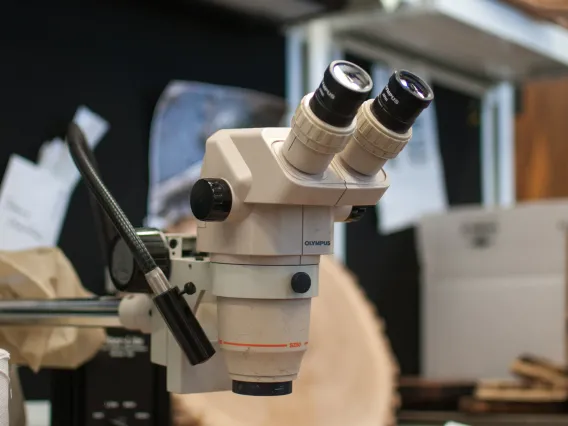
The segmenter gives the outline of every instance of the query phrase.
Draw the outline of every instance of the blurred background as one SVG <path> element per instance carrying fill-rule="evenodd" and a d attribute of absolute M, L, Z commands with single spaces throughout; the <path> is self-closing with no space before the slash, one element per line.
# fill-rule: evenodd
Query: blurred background
<path fill-rule="evenodd" d="M 401 373 L 401 422 L 440 424 L 453 418 L 468 424 L 527 424 L 501 417 L 502 412 L 535 419 L 533 424 L 566 424 L 567 388 L 564 366 L 568 358 L 565 277 L 565 227 L 568 211 L 568 5 L 559 0 L 192 0 L 40 1 L 7 3 L 0 15 L 0 43 L 3 61 L 0 70 L 0 170 L 5 170 L 13 153 L 35 163 L 43 143 L 62 136 L 77 107 L 83 105 L 101 116 L 110 126 L 95 151 L 103 178 L 133 223 L 141 226 L 148 214 L 149 142 L 154 107 L 169 82 L 182 80 L 255 90 L 287 100 L 287 123 L 303 95 L 316 88 L 329 61 L 342 58 L 358 63 L 374 77 L 376 96 L 393 69 L 411 69 L 430 82 L 435 93 L 434 104 L 415 126 L 414 137 L 405 153 L 386 167 L 393 185 L 382 201 L 358 222 L 336 227 L 336 256 L 351 270 L 381 316 Z M 85 186 L 80 182 L 72 194 L 58 244 L 75 267 L 84 286 L 93 293 L 105 295 L 104 270 Z M 44 401 L 53 398 L 55 371 L 47 369 L 35 374 L 24 367 L 20 372 L 27 400 Z M 478 379 L 509 379 L 513 364 L 530 385 L 506 382 L 481 386 Z M 545 374 L 521 373 L 528 363 L 558 378 L 557 382 Z M 474 420 L 462 413 L 476 411 L 493 414 Z M 479 398 L 473 400 L 458 400 L 477 393 Z M 458 413 L 436 417 L 439 411 Z M 527 389 L 540 395 L 527 397 Z"/>

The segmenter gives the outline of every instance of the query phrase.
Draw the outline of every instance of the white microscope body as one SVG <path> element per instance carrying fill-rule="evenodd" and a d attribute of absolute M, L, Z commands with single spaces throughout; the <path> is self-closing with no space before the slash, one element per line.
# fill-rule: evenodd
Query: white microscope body
<path fill-rule="evenodd" d="M 283 395 L 291 392 L 291 382 L 297 378 L 303 355 L 309 347 L 309 333 L 311 298 L 318 295 L 318 270 L 321 255 L 333 254 L 333 222 L 347 221 L 363 207 L 376 205 L 390 184 L 382 166 L 402 150 L 411 137 L 410 125 L 393 130 L 382 124 L 373 110 L 373 99 L 361 104 L 373 87 L 369 77 L 356 66 L 347 69 L 349 78 L 360 71 L 365 76 L 355 75 L 355 82 L 330 79 L 336 65 L 350 64 L 340 61 L 331 64 L 318 91 L 305 97 L 296 111 L 290 128 L 269 128 L 220 130 L 207 140 L 201 178 L 194 186 L 191 197 L 193 212 L 198 219 L 197 250 L 208 253 L 208 258 L 182 257 L 183 236 L 167 235 L 167 241 L 180 240 L 169 249 L 172 262 L 170 282 L 184 289 L 189 281 L 195 286 L 194 293 L 185 296 L 217 352 L 207 363 L 191 366 L 158 315 L 152 315 L 152 361 L 168 367 L 168 390 L 177 393 L 189 393 L 228 390 L 247 395 Z M 333 109 L 336 97 L 350 88 L 361 101 L 352 103 L 353 114 L 341 122 L 327 115 L 325 103 Z M 383 99 L 399 106 L 393 87 Z M 425 105 L 415 115 L 430 103 L 432 95 L 428 91 Z M 420 79 L 423 91 L 431 90 Z M 340 78 L 346 73 L 344 68 L 338 70 Z"/>
<path fill-rule="evenodd" d="M 321 175 L 309 175 L 296 170 L 282 154 L 290 129 L 221 130 L 209 139 L 202 174 L 204 178 L 225 178 L 233 191 L 233 206 L 227 219 L 222 222 L 200 222 L 198 230 L 198 249 L 211 253 L 212 291 L 217 296 L 219 341 L 232 380 L 251 381 L 285 382 L 296 379 L 302 357 L 309 345 L 309 326 L 311 298 L 318 295 L 318 271 L 320 255 L 332 254 L 334 221 L 345 221 L 350 214 L 353 206 L 375 205 L 388 186 L 384 172 L 369 178 L 358 178 L 336 158 Z M 307 276 L 307 289 L 294 290 L 294 277 Z"/>

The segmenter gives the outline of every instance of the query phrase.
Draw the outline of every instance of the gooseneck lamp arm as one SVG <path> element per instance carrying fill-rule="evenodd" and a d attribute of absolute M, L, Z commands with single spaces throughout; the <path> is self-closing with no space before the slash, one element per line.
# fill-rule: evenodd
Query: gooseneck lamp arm
<path fill-rule="evenodd" d="M 125 214 L 102 181 L 93 164 L 85 147 L 88 146 L 81 130 L 74 122 L 68 126 L 67 141 L 71 155 L 90 192 L 96 199 L 129 249 L 139 267 L 144 274 L 149 286 L 154 294 L 153 300 L 155 305 L 175 339 L 192 365 L 206 361 L 214 355 L 215 351 L 206 334 L 188 305 L 179 288 L 171 286 L 164 273 L 158 266 Z"/>
<path fill-rule="evenodd" d="M 109 252 L 112 241 L 117 237 L 117 233 L 112 223 L 98 202 L 93 193 L 89 191 L 89 198 L 92 212 L 96 227 L 98 232 L 101 254 L 105 267 L 110 266 L 109 257 Z M 100 176 L 100 172 L 93 152 L 87 142 L 84 138 L 77 138 L 76 141 L 91 164 L 96 174 Z"/>

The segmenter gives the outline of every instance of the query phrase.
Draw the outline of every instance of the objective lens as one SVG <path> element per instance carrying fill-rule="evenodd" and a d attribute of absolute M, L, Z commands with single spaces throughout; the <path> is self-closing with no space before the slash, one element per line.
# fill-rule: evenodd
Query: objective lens
<path fill-rule="evenodd" d="M 356 65 L 346 61 L 333 61 L 326 70 L 322 81 L 311 99 L 309 103 L 310 108 L 315 115 L 324 122 L 336 127 L 345 127 L 350 125 L 360 106 L 368 97 L 373 87 L 372 81 L 369 75 L 361 68 Z"/>
<path fill-rule="evenodd" d="M 408 131 L 422 111 L 429 106 L 434 97 L 432 89 L 420 78 L 414 74 L 408 71 L 401 70 L 394 73 L 390 78 L 388 83 L 379 96 L 376 97 L 372 104 L 371 108 L 373 113 L 380 123 L 390 130 L 399 133 L 404 133 Z"/>

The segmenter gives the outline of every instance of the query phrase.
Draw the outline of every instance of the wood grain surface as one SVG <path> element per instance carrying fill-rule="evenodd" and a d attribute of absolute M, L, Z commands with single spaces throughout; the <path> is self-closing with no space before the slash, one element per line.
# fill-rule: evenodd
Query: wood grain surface
<path fill-rule="evenodd" d="M 518 201 L 524 201 L 548 198 L 568 197 L 568 78 L 537 81 L 526 84 L 522 91 L 521 99 L 522 111 L 517 115 L 516 132 L 516 161 L 517 195 Z"/>
<path fill-rule="evenodd" d="M 549 20 L 556 23 L 564 26 L 568 26 L 568 2 L 565 0 L 503 0 L 506 2 L 525 11 L 535 17 Z"/>
<path fill-rule="evenodd" d="M 400 425 L 435 425 L 444 426 L 449 420 L 472 426 L 499 426 L 503 425 L 512 426 L 566 426 L 568 423 L 568 416 L 562 414 L 558 415 L 554 414 L 536 414 L 532 415 L 522 414 L 473 414 L 454 412 L 426 412 L 406 411 L 399 414 Z"/>
<path fill-rule="evenodd" d="M 507 401 L 487 401 L 477 399 L 473 397 L 465 397 L 460 400 L 459 407 L 461 412 L 472 414 L 523 414 L 527 415 L 542 414 L 555 414 L 566 413 L 566 404 L 562 402 L 536 403 L 511 402 Z"/>

